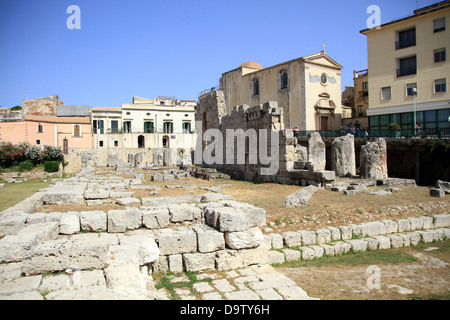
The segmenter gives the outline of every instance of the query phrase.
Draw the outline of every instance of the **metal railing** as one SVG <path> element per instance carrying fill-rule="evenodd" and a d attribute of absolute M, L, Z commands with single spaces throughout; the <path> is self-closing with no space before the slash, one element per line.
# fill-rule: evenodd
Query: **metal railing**
<path fill-rule="evenodd" d="M 312 133 L 316 132 L 320 133 L 322 137 L 339 137 L 344 136 L 348 134 L 352 134 L 356 137 L 365 138 L 375 138 L 379 137 L 388 138 L 450 138 L 450 128 L 435 128 L 431 129 L 421 129 L 416 132 L 412 129 L 394 130 L 366 130 L 362 129 L 358 130 L 319 130 L 299 131 L 295 136 L 304 137 L 310 137 Z"/>
<path fill-rule="evenodd" d="M 199 93 L 198 96 L 199 97 L 209 93 L 213 91 L 216 91 L 220 89 L 220 85 L 216 85 L 218 86 L 212 87 L 209 89 L 207 89 Z"/>
<path fill-rule="evenodd" d="M 415 65 L 410 66 L 401 68 L 398 68 L 396 73 L 398 78 L 404 76 L 417 74 L 417 66 Z"/>
<path fill-rule="evenodd" d="M 397 50 L 413 46 L 416 46 L 416 39 L 408 39 L 406 40 L 396 41 L 395 46 L 396 50 Z"/>

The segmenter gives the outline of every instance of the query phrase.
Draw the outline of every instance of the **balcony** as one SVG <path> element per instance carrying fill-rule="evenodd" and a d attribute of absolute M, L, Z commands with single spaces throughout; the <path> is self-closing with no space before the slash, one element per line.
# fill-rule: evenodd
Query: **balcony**
<path fill-rule="evenodd" d="M 408 39 L 406 40 L 396 41 L 395 46 L 396 50 L 397 50 L 409 47 L 416 46 L 416 39 Z"/>
<path fill-rule="evenodd" d="M 410 75 L 414 75 L 417 74 L 417 66 L 415 65 L 411 65 L 413 66 L 410 66 L 399 68 L 396 70 L 397 77 L 401 77 Z"/>

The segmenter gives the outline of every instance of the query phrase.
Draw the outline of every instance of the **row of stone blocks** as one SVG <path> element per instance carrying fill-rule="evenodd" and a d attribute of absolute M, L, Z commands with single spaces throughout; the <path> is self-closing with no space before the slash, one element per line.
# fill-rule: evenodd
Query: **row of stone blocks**
<path fill-rule="evenodd" d="M 34 214 L 18 213 L 10 217 L 11 220 L 1 222 L 22 226 L 17 232 L 0 239 L 0 263 L 24 262 L 24 273 L 37 274 L 42 272 L 63 270 L 73 265 L 82 270 L 91 268 L 100 269 L 105 267 L 106 259 L 110 245 L 124 244 L 134 239 L 133 246 L 138 247 L 140 265 L 148 265 L 156 271 L 166 271 L 179 272 L 183 270 L 194 271 L 209 269 L 227 270 L 267 262 L 269 248 L 262 244 L 264 238 L 259 228 L 266 223 L 265 210 L 246 204 L 230 200 L 225 201 L 197 204 L 178 204 L 154 208 L 128 208 L 124 210 L 70 212 L 58 213 L 40 213 Z"/>
<path fill-rule="evenodd" d="M 253 227 L 264 226 L 265 222 L 265 210 L 251 205 L 231 200 L 222 200 L 220 201 L 195 204 L 177 203 L 166 205 L 161 204 L 155 207 L 127 207 L 122 210 L 97 211 L 72 211 L 66 212 L 38 213 L 30 215 L 25 223 L 59 222 L 59 233 L 65 235 L 77 234 L 81 231 L 94 232 L 123 233 L 129 230 L 144 228 L 153 230 L 184 225 L 205 223 L 221 232 L 242 232 L 248 230 L 253 231 Z"/>
<path fill-rule="evenodd" d="M 285 261 L 300 260 L 309 260 L 326 256 L 338 255 L 350 251 L 357 252 L 369 250 L 396 248 L 413 245 L 417 245 L 421 241 L 427 243 L 450 238 L 450 218 L 450 214 L 401 219 L 396 221 L 386 220 L 379 222 L 371 222 L 338 228 L 333 227 L 312 231 L 303 230 L 283 233 L 282 235 L 275 233 L 265 236 L 265 243 L 273 249 L 282 249 L 283 252 L 272 250 L 269 259 L 270 263 L 281 263 Z"/>
<path fill-rule="evenodd" d="M 298 247 L 298 250 L 284 248 L 279 251 L 273 250 L 269 251 L 269 264 L 280 264 L 286 261 L 312 260 L 317 258 L 321 258 L 329 256 L 338 256 L 350 252 L 357 253 L 372 250 L 408 247 L 417 245 L 419 242 L 428 243 L 436 241 L 443 241 L 450 238 L 450 229 L 446 228 L 435 229 L 409 232 L 405 233 L 396 233 L 383 236 L 376 236 L 368 238 L 347 240 L 343 241 L 337 241 L 326 244 Z"/>

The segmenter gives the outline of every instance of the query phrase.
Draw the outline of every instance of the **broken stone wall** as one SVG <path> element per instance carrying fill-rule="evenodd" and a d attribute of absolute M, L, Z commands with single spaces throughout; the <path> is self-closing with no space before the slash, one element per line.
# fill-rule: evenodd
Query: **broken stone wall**
<path fill-rule="evenodd" d="M 203 156 L 203 164 L 195 163 L 204 167 L 212 167 L 229 174 L 232 178 L 263 182 L 274 182 L 286 184 L 309 185 L 309 184 L 322 185 L 327 181 L 334 181 L 334 173 L 316 170 L 313 164 L 312 170 L 298 170 L 293 167 L 298 158 L 308 158 L 307 150 L 301 147 L 297 148 L 297 139 L 291 129 L 285 129 L 283 119 L 283 109 L 278 107 L 278 103 L 273 101 L 251 107 L 245 105 L 235 106 L 229 114 L 225 114 L 225 105 L 223 100 L 216 98 L 224 95 L 219 90 L 200 97 L 197 107 L 196 117 L 197 121 L 208 120 L 202 122 L 202 133 L 211 128 L 220 130 L 223 141 L 223 150 L 215 150 L 209 154 L 217 161 L 206 161 Z M 274 154 L 270 153 L 272 133 L 276 133 L 278 141 L 278 165 L 278 171 L 271 174 L 262 174 L 263 170 L 270 168 L 271 164 L 263 165 L 259 156 L 267 152 L 269 160 L 276 161 Z M 259 129 L 267 129 L 266 145 L 263 142 L 261 153 L 259 143 L 260 139 L 259 134 Z M 237 130 L 241 130 L 241 135 L 245 135 L 245 148 L 239 149 L 237 144 L 244 144 L 239 141 Z M 233 132 L 235 141 L 227 146 L 227 130 Z M 197 143 L 197 148 L 201 148 L 203 154 L 209 142 L 203 141 Z M 322 168 L 326 160 L 324 156 L 318 157 L 322 163 L 314 164 L 318 169 Z M 249 129 L 255 129 L 257 138 L 252 138 L 252 134 Z M 210 142 L 210 152 L 213 148 L 214 137 Z M 219 153 L 218 157 L 214 158 L 215 152 Z M 309 159 L 316 159 L 313 154 Z"/>
<path fill-rule="evenodd" d="M 54 95 L 54 96 L 23 100 L 22 105 L 22 115 L 37 115 L 41 116 L 50 115 L 56 115 L 56 108 L 60 105 L 60 101 L 58 96 Z"/>

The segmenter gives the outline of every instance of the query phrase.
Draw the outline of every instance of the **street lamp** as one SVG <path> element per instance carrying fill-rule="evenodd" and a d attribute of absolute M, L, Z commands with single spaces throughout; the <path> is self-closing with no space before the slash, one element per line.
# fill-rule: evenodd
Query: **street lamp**
<path fill-rule="evenodd" d="M 413 88 L 412 89 L 412 90 L 414 98 L 414 126 L 415 134 L 414 136 L 418 135 L 417 134 L 417 127 L 416 110 L 416 102 L 417 88 L 415 87 Z"/>

